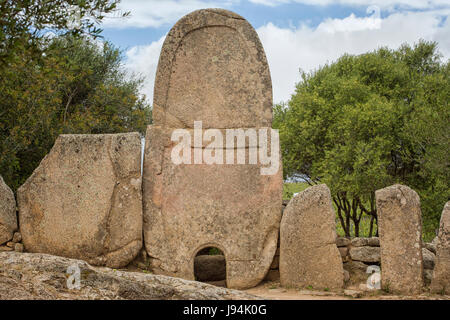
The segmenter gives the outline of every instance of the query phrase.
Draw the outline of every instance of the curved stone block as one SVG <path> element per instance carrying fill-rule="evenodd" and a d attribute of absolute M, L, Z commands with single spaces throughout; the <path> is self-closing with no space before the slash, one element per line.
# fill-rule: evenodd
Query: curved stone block
<path fill-rule="evenodd" d="M 272 119 L 272 87 L 270 74 L 264 51 L 256 32 L 248 22 L 237 14 L 222 9 L 207 9 L 194 12 L 182 18 L 169 32 L 162 48 L 155 81 L 153 111 L 154 123 L 165 127 L 176 128 L 192 128 L 194 120 L 202 120 L 204 129 L 264 127 L 271 127 Z"/>
<path fill-rule="evenodd" d="M 159 62 L 155 84 L 153 109 L 154 125 L 147 129 L 143 186 L 144 194 L 144 239 L 147 252 L 152 258 L 153 272 L 194 280 L 194 257 L 204 247 L 217 247 L 224 253 L 226 260 L 227 286 L 231 288 L 249 288 L 259 283 L 268 271 L 276 250 L 282 200 L 282 167 L 273 175 L 260 175 L 261 164 L 174 164 L 171 160 L 171 154 L 174 144 L 170 138 L 175 129 L 192 129 L 195 121 L 202 121 L 203 129 L 220 129 L 223 133 L 229 128 L 253 128 L 272 127 L 272 92 L 270 74 L 263 48 L 255 31 L 247 21 L 232 12 L 217 9 L 198 10 L 182 18 L 170 31 L 164 43 Z"/>
<path fill-rule="evenodd" d="M 32 175 L 18 191 L 19 221 L 25 249 L 30 252 L 44 253 L 85 260 L 92 264 L 113 267 L 122 267 L 129 263 L 137 254 L 142 245 L 142 199 L 140 169 L 140 138 L 138 133 L 127 134 L 77 135 L 60 135 L 52 149 Z"/>

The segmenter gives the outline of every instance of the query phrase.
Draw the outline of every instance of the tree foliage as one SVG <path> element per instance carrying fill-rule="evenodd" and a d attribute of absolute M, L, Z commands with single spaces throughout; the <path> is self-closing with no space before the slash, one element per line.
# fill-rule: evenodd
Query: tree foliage
<path fill-rule="evenodd" d="M 101 32 L 99 25 L 105 17 L 117 12 L 117 5 L 121 0 L 0 0 L 0 67 L 3 67 L 12 60 L 17 59 L 16 54 L 25 50 L 31 53 L 39 54 L 43 48 L 42 41 L 56 35 L 89 35 L 93 37 L 99 36 Z M 118 17 L 125 17 L 130 13 L 126 12 L 118 14 Z"/>
<path fill-rule="evenodd" d="M 128 12 L 122 13 L 118 12 L 117 5 L 121 0 L 0 0 L 0 173 L 8 184 L 15 190 L 22 184 L 52 147 L 58 135 L 64 133 L 108 133 L 134 131 L 143 132 L 151 117 L 150 107 L 138 91 L 142 81 L 138 78 L 127 77 L 122 69 L 120 52 L 109 43 L 98 41 L 102 31 L 99 26 L 104 18 L 113 14 L 118 18 L 127 16 Z"/>
<path fill-rule="evenodd" d="M 368 215 L 371 219 L 371 233 L 375 232 L 376 214 L 374 194 L 375 190 L 397 183 L 409 185 L 417 191 L 421 197 L 425 231 L 429 238 L 438 224 L 440 213 L 450 194 L 449 179 L 449 134 L 448 125 L 450 119 L 449 98 L 449 62 L 441 62 L 436 43 L 421 41 L 413 46 L 403 45 L 397 50 L 381 49 L 357 56 L 345 55 L 334 63 L 326 65 L 309 74 L 302 73 L 302 79 L 288 104 L 275 106 L 274 125 L 280 132 L 285 176 L 304 175 L 310 183 L 325 183 L 330 186 L 340 222 L 345 232 L 349 237 L 353 224 L 355 236 L 359 234 L 358 228 L 362 217 Z"/>
<path fill-rule="evenodd" d="M 128 77 L 122 72 L 120 51 L 107 42 L 98 42 L 88 38 L 68 35 L 54 38 L 47 46 L 44 57 L 35 60 L 26 51 L 17 56 L 14 63 L 10 63 L 3 71 L 0 81 L 0 173 L 8 184 L 15 190 L 22 184 L 52 147 L 57 136 L 64 133 L 111 133 L 135 131 L 143 132 L 150 119 L 150 108 L 138 91 L 142 80 Z"/>

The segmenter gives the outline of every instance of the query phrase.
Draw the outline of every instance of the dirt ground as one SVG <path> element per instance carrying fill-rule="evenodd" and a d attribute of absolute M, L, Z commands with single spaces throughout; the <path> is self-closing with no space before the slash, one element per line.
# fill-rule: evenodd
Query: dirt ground
<path fill-rule="evenodd" d="M 256 295 L 263 298 L 278 300 L 450 300 L 450 296 L 438 295 L 433 295 L 426 293 L 416 296 L 399 296 L 387 294 L 381 291 L 374 291 L 366 292 L 350 288 L 339 292 L 318 291 L 305 289 L 291 288 L 283 288 L 278 281 L 274 281 L 270 282 L 264 282 L 256 287 L 244 291 L 250 294 Z"/>
<path fill-rule="evenodd" d="M 440 295 L 435 295 L 425 292 L 423 294 L 416 296 L 399 296 L 387 293 L 379 290 L 375 291 L 363 291 L 358 288 L 358 283 L 365 279 L 366 275 L 364 272 L 362 279 L 354 276 L 356 280 L 351 283 L 347 283 L 346 289 L 339 292 L 323 291 L 295 288 L 285 288 L 281 286 L 279 281 L 264 281 L 256 287 L 242 291 L 265 299 L 282 300 L 450 300 L 450 296 Z M 226 287 L 226 280 L 218 281 L 205 282 L 209 284 L 220 287 Z M 142 269 L 129 265 L 125 271 L 144 272 Z"/>

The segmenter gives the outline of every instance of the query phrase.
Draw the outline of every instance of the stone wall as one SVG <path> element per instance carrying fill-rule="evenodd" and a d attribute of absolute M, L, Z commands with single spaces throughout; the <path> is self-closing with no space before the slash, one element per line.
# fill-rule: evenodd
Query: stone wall
<path fill-rule="evenodd" d="M 338 237 L 336 242 L 341 255 L 344 269 L 345 279 L 347 283 L 355 283 L 359 281 L 365 281 L 369 275 L 366 272 L 368 266 L 373 265 L 380 266 L 380 246 L 378 237 L 366 238 L 358 237 L 350 239 L 343 237 Z M 426 286 L 430 284 L 435 264 L 436 244 L 435 240 L 430 243 L 424 243 L 422 249 L 424 265 L 424 278 Z M 267 281 L 278 281 L 280 277 L 279 272 L 279 242 L 278 247 L 269 271 L 264 279 Z"/>
<path fill-rule="evenodd" d="M 19 232 L 15 232 L 11 240 L 2 245 L 0 245 L 0 252 L 9 252 L 11 251 L 22 252 L 24 251 L 24 247 L 22 243 L 21 244 L 22 237 L 20 233 Z"/>
<path fill-rule="evenodd" d="M 380 256 L 380 242 L 378 237 L 365 238 L 361 237 L 350 238 L 338 237 L 336 243 L 342 258 L 346 286 L 353 285 L 359 285 L 365 283 L 370 274 L 367 273 L 367 268 L 372 265 L 380 266 L 381 259 Z M 423 273 L 425 285 L 429 285 L 431 281 L 435 264 L 436 246 L 437 238 L 430 243 L 423 243 L 422 249 L 424 269 Z M 280 277 L 279 269 L 280 245 L 278 240 L 278 247 L 269 271 L 265 277 L 265 281 L 279 281 Z M 287 204 L 289 201 L 283 201 L 283 210 Z"/>

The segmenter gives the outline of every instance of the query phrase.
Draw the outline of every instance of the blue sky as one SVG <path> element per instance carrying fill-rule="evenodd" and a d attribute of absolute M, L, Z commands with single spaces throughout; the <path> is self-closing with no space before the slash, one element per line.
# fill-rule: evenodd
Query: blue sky
<path fill-rule="evenodd" d="M 123 50 L 125 55 L 125 68 L 131 73 L 139 74 L 146 78 L 142 91 L 151 103 L 154 79 L 160 50 L 165 36 L 176 21 L 186 14 L 197 9 L 217 7 L 234 11 L 248 20 L 258 32 L 267 55 L 272 76 L 275 103 L 288 100 L 295 89 L 295 83 L 300 80 L 299 69 L 311 71 L 326 63 L 334 61 L 343 53 L 358 54 L 373 50 L 381 46 L 395 48 L 404 43 L 413 43 L 421 39 L 437 41 L 444 60 L 450 58 L 450 0 L 444 0 L 210 0 L 121 0 L 120 9 L 131 12 L 131 16 L 125 19 L 111 18 L 106 20 L 103 26 L 105 39 L 110 41 Z"/>
<path fill-rule="evenodd" d="M 366 16 L 366 10 L 367 6 L 359 6 L 355 7 L 344 5 L 333 5 L 327 6 L 307 5 L 300 3 L 290 3 L 274 7 L 252 3 L 248 1 L 241 1 L 231 6 L 227 5 L 228 1 L 222 1 L 223 3 L 221 7 L 229 9 L 239 14 L 245 18 L 256 28 L 260 27 L 270 22 L 280 27 L 285 28 L 291 27 L 297 25 L 302 22 L 306 22 L 312 26 L 316 26 L 322 22 L 325 17 L 341 18 L 342 19 L 353 13 L 358 16 Z M 136 27 L 130 26 L 126 28 L 118 28 L 106 27 L 103 34 L 108 39 L 122 48 L 129 48 L 136 45 L 144 45 L 159 39 L 169 31 L 173 23 L 168 22 L 158 26 Z M 128 0 L 121 0 L 126 4 Z M 180 14 L 179 18 L 183 17 Z"/>

